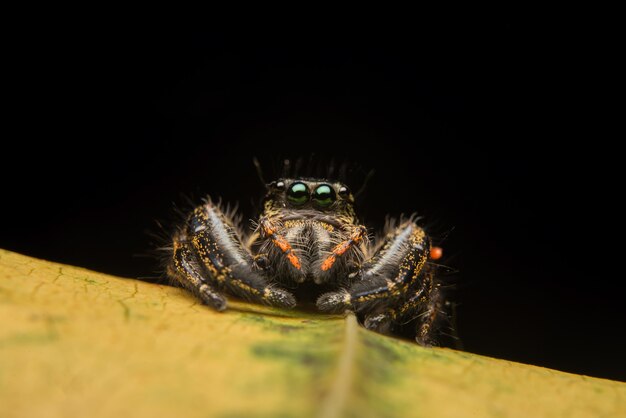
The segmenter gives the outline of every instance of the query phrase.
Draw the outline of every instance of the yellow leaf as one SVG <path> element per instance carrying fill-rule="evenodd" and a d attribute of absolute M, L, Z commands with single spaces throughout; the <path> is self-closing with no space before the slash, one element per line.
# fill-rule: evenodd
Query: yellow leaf
<path fill-rule="evenodd" d="M 183 290 L 121 278 L 36 259 L 0 250 L 0 417 L 439 417 L 626 417 L 626 383 L 575 375 L 442 348 L 422 348 L 416 344 L 375 334 L 359 327 L 352 315 L 342 317 L 281 310 L 232 301 L 227 311 L 221 314 L 201 305 Z"/>

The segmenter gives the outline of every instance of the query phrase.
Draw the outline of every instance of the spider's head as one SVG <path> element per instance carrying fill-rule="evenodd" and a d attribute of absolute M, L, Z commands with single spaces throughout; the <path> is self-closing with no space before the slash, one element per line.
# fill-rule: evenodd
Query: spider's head
<path fill-rule="evenodd" d="M 330 215 L 353 215 L 354 196 L 345 184 L 322 179 L 306 178 L 286 178 L 274 181 L 267 185 L 268 190 L 264 202 L 265 210 L 294 212 L 299 211 L 310 213 L 315 212 Z"/>
<path fill-rule="evenodd" d="M 281 178 L 267 185 L 263 214 L 259 222 L 260 243 L 262 247 L 261 253 L 267 254 L 270 264 L 274 266 L 277 280 L 292 284 L 308 281 L 316 284 L 329 283 L 337 280 L 338 275 L 345 278 L 354 266 L 358 264 L 363 257 L 362 249 L 356 244 L 367 238 L 367 229 L 357 224 L 353 206 L 355 197 L 343 183 L 323 179 L 297 177 L 299 178 Z M 332 251 L 338 244 L 350 242 L 341 252 L 344 256 L 333 255 Z"/>

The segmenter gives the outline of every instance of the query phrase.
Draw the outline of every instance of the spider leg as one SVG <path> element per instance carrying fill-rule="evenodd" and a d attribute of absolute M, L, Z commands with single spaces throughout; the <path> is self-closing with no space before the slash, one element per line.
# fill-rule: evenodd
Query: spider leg
<path fill-rule="evenodd" d="M 219 311 L 226 309 L 226 299 L 211 285 L 207 281 L 203 276 L 201 272 L 201 268 L 198 264 L 196 258 L 188 244 L 178 235 L 174 243 L 174 255 L 172 264 L 168 268 L 168 275 L 173 278 L 188 290 L 197 294 L 203 302 Z"/>
<path fill-rule="evenodd" d="M 386 243 L 364 265 L 360 275 L 360 279 L 347 289 L 322 295 L 317 302 L 318 308 L 325 311 L 340 311 L 348 309 L 358 312 L 365 311 L 372 311 L 377 305 L 386 304 L 405 295 L 411 283 L 417 279 L 428 258 L 430 247 L 430 241 L 424 230 L 411 221 L 407 221 L 398 227 L 393 235 L 387 239 Z"/>
<path fill-rule="evenodd" d="M 433 335 L 435 330 L 434 325 L 441 316 L 444 301 L 440 291 L 439 286 L 435 286 L 432 290 L 427 302 L 425 309 L 420 313 L 416 336 L 416 341 L 423 346 L 430 346 L 434 345 Z"/>
<path fill-rule="evenodd" d="M 433 338 L 434 324 L 439 319 L 442 312 L 443 299 L 440 291 L 439 284 L 434 281 L 434 276 L 432 271 L 425 271 L 422 275 L 421 280 L 417 289 L 411 292 L 409 297 L 398 307 L 389 308 L 383 312 L 369 315 L 365 317 L 364 326 L 369 329 L 384 333 L 388 333 L 390 327 L 396 324 L 403 325 L 417 319 L 416 340 L 421 346 L 432 346 L 434 343 Z"/>
<path fill-rule="evenodd" d="M 177 273 L 174 278 L 180 280 L 183 285 L 200 293 L 211 291 L 220 296 L 214 289 L 226 289 L 234 295 L 250 300 L 259 301 L 278 306 L 293 307 L 296 302 L 292 294 L 268 281 L 257 266 L 254 258 L 243 244 L 229 218 L 216 206 L 209 202 L 195 209 L 189 218 L 186 233 L 180 234 L 186 239 L 183 245 L 176 245 L 175 239 L 174 263 Z"/>

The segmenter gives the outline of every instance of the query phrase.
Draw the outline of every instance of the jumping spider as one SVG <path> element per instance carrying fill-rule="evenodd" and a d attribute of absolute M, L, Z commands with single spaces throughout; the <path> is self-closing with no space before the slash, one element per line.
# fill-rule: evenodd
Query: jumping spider
<path fill-rule="evenodd" d="M 240 230 L 232 212 L 224 211 L 210 200 L 195 208 L 175 234 L 167 269 L 168 276 L 197 295 L 206 304 L 220 311 L 227 307 L 224 292 L 249 300 L 289 308 L 297 306 L 296 294 L 301 302 L 315 299 L 318 310 L 331 312 L 354 311 L 364 327 L 384 333 L 394 333 L 409 326 L 418 343 L 427 346 L 434 344 L 435 325 L 443 308 L 443 300 L 430 258 L 440 258 L 440 249 L 431 246 L 430 238 L 413 218 L 390 224 L 386 236 L 375 244 L 370 242 L 366 227 L 358 223 L 354 208 L 354 196 L 343 183 L 311 178 L 283 178 L 268 184 L 262 214 L 255 224 L 254 232 L 246 234 Z"/>

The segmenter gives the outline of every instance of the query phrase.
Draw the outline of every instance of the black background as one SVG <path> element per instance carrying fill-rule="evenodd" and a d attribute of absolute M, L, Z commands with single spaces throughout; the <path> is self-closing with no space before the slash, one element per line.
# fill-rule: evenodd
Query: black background
<path fill-rule="evenodd" d="M 369 170 L 376 170 L 358 207 L 366 224 L 380 229 L 387 214 L 420 212 L 436 237 L 452 231 L 444 243 L 447 264 L 459 272 L 445 278 L 457 287 L 449 296 L 458 304 L 458 332 L 467 351 L 584 374 L 626 380 L 624 361 L 622 269 L 607 240 L 615 227 L 608 210 L 617 188 L 607 194 L 604 187 L 614 179 L 614 153 L 600 143 L 592 95 L 601 72 L 586 71 L 589 50 L 580 39 L 567 34 L 540 32 L 530 25 L 495 24 L 478 27 L 392 30 L 363 29 L 327 36 L 287 32 L 241 31 L 194 33 L 151 29 L 127 31 L 110 28 L 94 31 L 57 28 L 32 34 L 10 61 L 6 100 L 9 106 L 3 156 L 3 195 L 0 246 L 14 251 L 128 277 L 156 277 L 154 260 L 142 256 L 152 247 L 155 219 L 172 220 L 173 203 L 185 205 L 185 195 L 197 199 L 207 194 L 238 204 L 248 219 L 263 194 L 251 158 L 259 157 L 268 180 L 278 173 L 282 160 L 316 155 L 316 161 L 350 161 L 358 183 Z"/>

